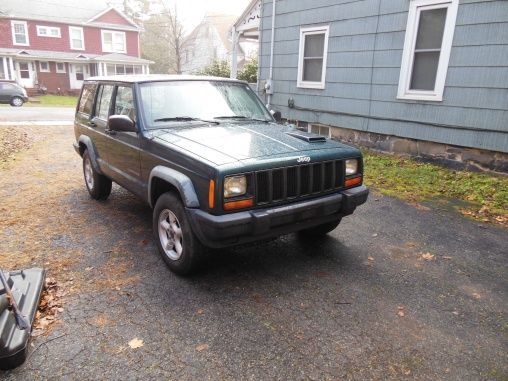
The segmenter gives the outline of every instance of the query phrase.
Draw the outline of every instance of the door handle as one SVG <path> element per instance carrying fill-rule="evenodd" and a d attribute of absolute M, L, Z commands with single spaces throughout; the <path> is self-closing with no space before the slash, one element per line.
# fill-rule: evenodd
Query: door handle
<path fill-rule="evenodd" d="M 105 133 L 109 135 L 115 135 L 116 133 L 116 131 L 109 129 L 105 129 Z"/>
<path fill-rule="evenodd" d="M 89 125 L 92 127 L 96 127 L 97 125 L 95 122 L 91 121 L 90 120 Z"/>

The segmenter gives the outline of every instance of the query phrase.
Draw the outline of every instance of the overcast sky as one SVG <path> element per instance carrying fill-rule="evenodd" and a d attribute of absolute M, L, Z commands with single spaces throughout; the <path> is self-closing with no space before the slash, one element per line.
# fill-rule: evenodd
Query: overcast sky
<path fill-rule="evenodd" d="M 250 2 L 249 0 L 165 0 L 166 4 L 170 5 L 172 9 L 176 4 L 178 14 L 185 28 L 188 32 L 196 26 L 203 18 L 206 12 L 226 14 L 240 15 Z"/>

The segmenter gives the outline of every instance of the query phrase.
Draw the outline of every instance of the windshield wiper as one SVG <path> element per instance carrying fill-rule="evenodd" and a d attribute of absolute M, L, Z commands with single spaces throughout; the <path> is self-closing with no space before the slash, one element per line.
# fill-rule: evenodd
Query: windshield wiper
<path fill-rule="evenodd" d="M 219 116 L 212 118 L 215 119 L 240 119 L 245 120 L 256 121 L 260 122 L 267 123 L 271 122 L 271 120 L 265 119 L 260 119 L 252 118 L 240 115 L 232 115 L 230 116 Z"/>
<path fill-rule="evenodd" d="M 207 123 L 219 124 L 219 122 L 212 120 L 207 120 L 185 116 L 178 116 L 176 117 L 167 117 L 155 119 L 154 122 L 182 122 L 195 121 L 199 121 Z"/>

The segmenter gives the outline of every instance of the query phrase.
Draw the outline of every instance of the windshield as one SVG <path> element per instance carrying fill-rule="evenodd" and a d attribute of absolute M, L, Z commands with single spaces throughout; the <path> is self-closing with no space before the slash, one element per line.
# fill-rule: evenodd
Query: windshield
<path fill-rule="evenodd" d="M 210 81 L 169 81 L 167 82 L 156 82 L 141 84 L 140 89 L 144 115 L 148 128 L 159 128 L 171 122 L 178 123 L 193 120 L 200 120 L 204 121 L 213 120 L 237 119 L 270 121 L 274 120 L 256 95 L 247 84 L 230 82 Z"/>

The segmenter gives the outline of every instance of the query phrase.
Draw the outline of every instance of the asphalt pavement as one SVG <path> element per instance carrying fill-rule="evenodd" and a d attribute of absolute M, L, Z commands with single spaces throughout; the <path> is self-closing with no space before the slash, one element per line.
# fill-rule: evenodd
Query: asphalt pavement
<path fill-rule="evenodd" d="M 18 369 L 0 374 L 4 380 L 96 380 L 157 379 L 198 380 L 506 380 L 508 376 L 507 305 L 508 231 L 470 220 L 447 208 L 416 208 L 399 200 L 372 193 L 370 199 L 326 238 L 305 242 L 293 234 L 275 240 L 211 253 L 202 272 L 187 279 L 172 274 L 165 266 L 151 239 L 151 208 L 116 185 L 107 202 L 91 201 L 83 184 L 80 159 L 72 150 L 72 130 L 69 126 L 43 130 L 49 145 L 40 143 L 2 173 L 0 194 L 6 205 L 16 202 L 16 211 L 4 210 L 7 223 L 0 223 L 0 250 L 13 258 L 31 254 L 31 265 L 51 264 L 50 273 L 67 291 L 58 323 L 46 334 L 33 339 L 29 360 Z M 57 271 L 58 256 L 69 260 Z M 37 250 L 28 250 L 27 241 L 35 242 Z M 20 167 L 27 170 L 20 176 Z"/>
<path fill-rule="evenodd" d="M 2 106 L 0 109 L 0 125 L 10 125 L 14 124 L 21 125 L 69 125 L 73 123 L 75 108 L 71 107 L 56 107 L 28 106 L 16 107 Z"/>

